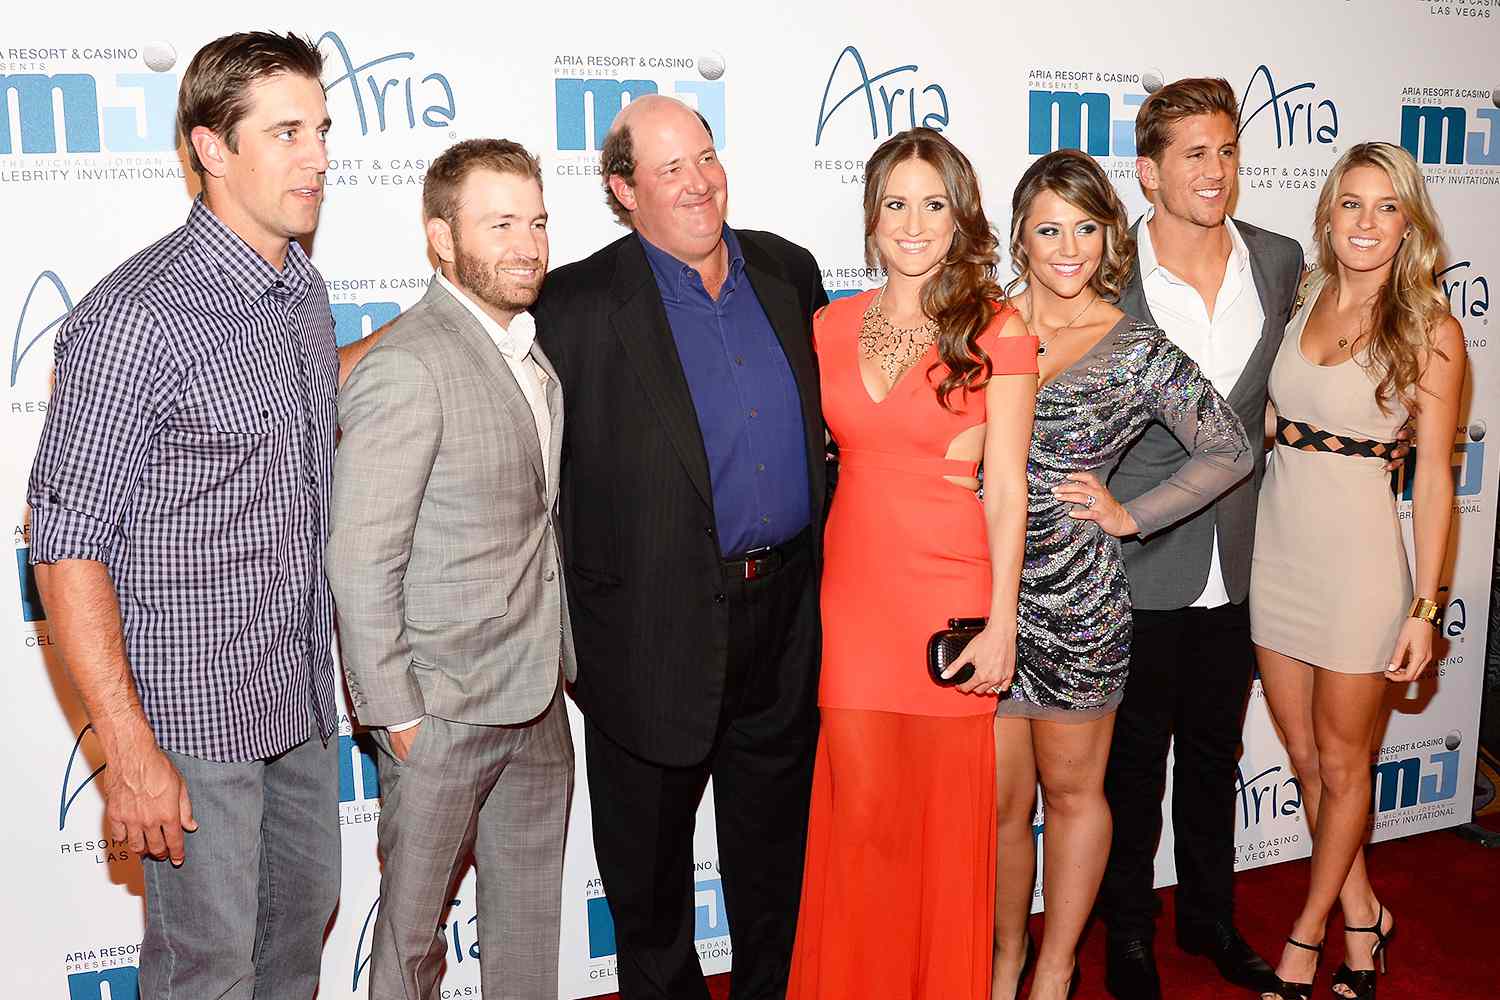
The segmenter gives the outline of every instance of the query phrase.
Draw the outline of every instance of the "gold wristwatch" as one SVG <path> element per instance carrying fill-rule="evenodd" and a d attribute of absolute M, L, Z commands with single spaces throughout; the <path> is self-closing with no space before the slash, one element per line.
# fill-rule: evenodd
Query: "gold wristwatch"
<path fill-rule="evenodd" d="M 1413 601 L 1408 613 L 1409 617 L 1420 620 L 1435 628 L 1439 627 L 1439 606 L 1434 601 L 1421 597 L 1414 597 Z"/>

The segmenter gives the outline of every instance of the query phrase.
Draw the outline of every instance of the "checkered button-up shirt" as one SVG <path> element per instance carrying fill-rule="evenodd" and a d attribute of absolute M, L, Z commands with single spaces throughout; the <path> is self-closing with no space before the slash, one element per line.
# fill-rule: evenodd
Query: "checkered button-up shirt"
<path fill-rule="evenodd" d="M 294 241 L 280 273 L 197 201 L 185 225 L 121 265 L 82 300 L 61 327 L 56 340 L 56 383 L 29 483 L 32 561 L 95 560 L 107 566 L 119 596 L 127 656 L 149 722 L 162 748 L 219 762 L 264 759 L 318 734 L 326 739 L 335 727 L 332 601 L 323 570 L 336 422 L 337 355 L 329 303 L 321 277 Z"/>

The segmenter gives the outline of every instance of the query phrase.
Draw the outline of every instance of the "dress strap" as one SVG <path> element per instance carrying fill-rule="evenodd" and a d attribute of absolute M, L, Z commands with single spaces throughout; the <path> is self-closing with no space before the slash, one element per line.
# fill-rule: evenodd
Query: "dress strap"
<path fill-rule="evenodd" d="M 954 476 L 968 478 L 975 478 L 980 463 L 943 458 L 934 458 L 882 452 L 864 449 L 840 449 L 839 454 L 839 464 L 841 469 L 869 468 L 920 475 Z"/>

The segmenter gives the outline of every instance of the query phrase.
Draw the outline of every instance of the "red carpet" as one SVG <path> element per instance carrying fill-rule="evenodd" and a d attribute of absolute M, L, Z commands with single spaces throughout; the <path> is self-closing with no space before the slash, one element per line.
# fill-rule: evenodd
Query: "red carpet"
<path fill-rule="evenodd" d="M 1372 879 L 1384 903 L 1395 914 L 1399 929 L 1390 946 L 1388 975 L 1381 977 L 1379 995 L 1386 1000 L 1462 1000 L 1500 996 L 1500 877 L 1500 850 L 1486 850 L 1446 830 L 1373 846 L 1369 855 Z M 1246 872 L 1237 879 L 1238 925 L 1249 941 L 1274 964 L 1303 894 L 1308 867 L 1304 860 Z M 1172 930 L 1173 891 L 1163 891 L 1165 910 L 1158 925 L 1158 959 L 1166 996 L 1178 1000 L 1206 1000 L 1254 995 L 1223 984 L 1208 961 L 1181 954 L 1175 947 Z M 1082 976 L 1077 1000 L 1107 999 L 1103 984 L 1104 929 L 1097 921 L 1087 930 L 1080 956 Z M 1315 997 L 1330 998 L 1329 977 L 1342 959 L 1342 936 L 1336 915 L 1330 927 L 1329 950 L 1321 968 Z M 708 979 L 713 1000 L 728 998 L 728 975 Z M 1042 933 L 1043 917 L 1033 918 L 1032 936 Z M 1483 821 L 1492 829 L 1500 829 L 1500 816 Z"/>

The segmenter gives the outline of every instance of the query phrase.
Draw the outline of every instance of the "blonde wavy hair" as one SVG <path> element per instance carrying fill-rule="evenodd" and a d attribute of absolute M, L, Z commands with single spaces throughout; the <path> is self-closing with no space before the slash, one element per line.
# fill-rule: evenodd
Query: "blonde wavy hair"
<path fill-rule="evenodd" d="M 1019 285 L 1029 282 L 1031 263 L 1023 245 L 1022 233 L 1034 200 L 1045 191 L 1051 191 L 1099 224 L 1103 228 L 1104 248 L 1100 263 L 1088 282 L 1094 292 L 1104 301 L 1117 302 L 1134 264 L 1135 243 L 1130 233 L 1127 211 L 1104 171 L 1093 157 L 1078 150 L 1062 149 L 1047 154 L 1034 161 L 1021 177 L 1012 196 L 1012 217 L 1009 249 L 1014 277 L 1005 288 L 1006 296 L 1012 296 Z"/>
<path fill-rule="evenodd" d="M 1413 414 L 1420 408 L 1420 383 L 1429 351 L 1440 355 L 1431 336 L 1441 321 L 1449 315 L 1450 305 L 1435 276 L 1442 254 L 1442 233 L 1420 169 L 1412 155 L 1402 147 L 1384 142 L 1366 142 L 1353 146 L 1336 162 L 1321 190 L 1314 216 L 1314 233 L 1318 251 L 1318 269 L 1326 275 L 1327 286 L 1337 292 L 1338 276 L 1330 220 L 1345 172 L 1368 165 L 1385 171 L 1410 231 L 1394 256 L 1390 275 L 1372 303 L 1367 355 L 1358 362 L 1373 374 L 1378 373 L 1376 400 L 1384 413 L 1395 400 Z"/>

